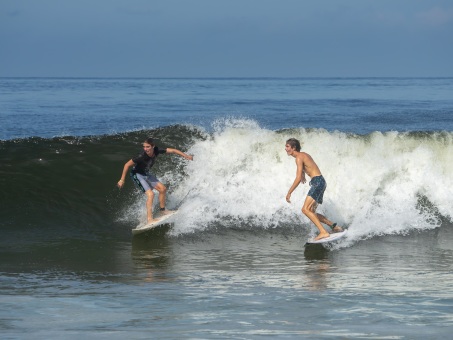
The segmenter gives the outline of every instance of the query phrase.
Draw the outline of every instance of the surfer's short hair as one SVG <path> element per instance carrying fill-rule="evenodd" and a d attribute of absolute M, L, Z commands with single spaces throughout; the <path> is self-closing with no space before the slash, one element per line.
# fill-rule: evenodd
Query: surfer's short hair
<path fill-rule="evenodd" d="M 300 152 L 301 148 L 300 141 L 294 138 L 291 138 L 286 141 L 286 144 L 290 145 L 290 147 L 294 149 L 299 152 Z"/>
<path fill-rule="evenodd" d="M 154 140 L 152 138 L 148 138 L 142 143 L 146 143 L 152 145 L 150 146 L 155 146 Z"/>

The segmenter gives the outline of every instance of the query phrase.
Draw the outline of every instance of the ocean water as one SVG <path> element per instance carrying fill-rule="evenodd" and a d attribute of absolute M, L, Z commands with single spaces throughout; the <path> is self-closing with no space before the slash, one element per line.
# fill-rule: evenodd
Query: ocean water
<path fill-rule="evenodd" d="M 0 78 L 0 333 L 4 339 L 94 338 L 219 339 L 297 338 L 318 339 L 448 339 L 453 328 L 453 206 L 453 78 L 156 79 Z M 136 190 L 128 177 L 123 191 L 115 188 L 125 162 L 141 150 L 141 142 L 151 135 L 161 147 L 173 147 L 194 155 L 193 163 L 174 155 L 160 155 L 153 172 L 169 187 L 167 207 L 180 209 L 173 223 L 133 238 L 130 230 L 144 220 L 145 196 Z M 291 205 L 284 198 L 295 177 L 296 163 L 284 151 L 285 141 L 292 136 L 301 140 L 303 150 L 313 155 L 329 185 L 320 211 L 349 230 L 346 238 L 328 247 L 304 247 L 306 241 L 317 233 L 300 210 L 309 187 L 303 184 L 293 193 Z"/>

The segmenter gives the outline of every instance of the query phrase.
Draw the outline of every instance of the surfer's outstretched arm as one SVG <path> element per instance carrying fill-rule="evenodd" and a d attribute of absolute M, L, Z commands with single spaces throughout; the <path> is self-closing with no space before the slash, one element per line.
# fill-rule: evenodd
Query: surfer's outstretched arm
<path fill-rule="evenodd" d="M 122 188 L 125 182 L 126 175 L 128 172 L 130 167 L 134 166 L 135 164 L 132 160 L 128 160 L 130 161 L 126 162 L 123 168 L 123 170 L 121 178 L 118 182 L 117 185 L 120 189 Z"/>
<path fill-rule="evenodd" d="M 166 150 L 168 154 L 169 153 L 176 154 L 188 160 L 193 160 L 193 156 L 191 155 L 186 154 L 179 150 L 171 148 L 167 148 Z"/>

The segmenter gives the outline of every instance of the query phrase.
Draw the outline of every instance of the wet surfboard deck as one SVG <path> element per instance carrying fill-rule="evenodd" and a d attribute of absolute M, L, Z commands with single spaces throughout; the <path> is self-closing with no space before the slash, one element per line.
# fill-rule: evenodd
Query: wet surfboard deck
<path fill-rule="evenodd" d="M 132 230 L 132 234 L 135 235 L 151 230 L 161 225 L 170 223 L 171 221 L 171 217 L 175 216 L 177 212 L 177 210 L 176 210 L 160 217 L 157 221 L 144 225 L 140 225 L 133 229 Z"/>
<path fill-rule="evenodd" d="M 346 235 L 347 231 L 348 230 L 343 230 L 345 231 L 330 234 L 330 236 L 319 240 L 314 240 L 314 238 L 306 242 L 306 245 L 321 244 L 329 243 L 340 239 Z"/>

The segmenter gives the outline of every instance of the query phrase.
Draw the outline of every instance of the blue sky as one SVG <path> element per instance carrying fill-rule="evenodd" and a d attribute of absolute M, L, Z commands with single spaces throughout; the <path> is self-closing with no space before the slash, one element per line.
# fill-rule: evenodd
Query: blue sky
<path fill-rule="evenodd" d="M 21 76 L 82 77 L 290 77 L 443 76 L 453 76 L 453 1 L 447 0 L 195 0 L 0 0 L 0 76 L 7 77 Z"/>

